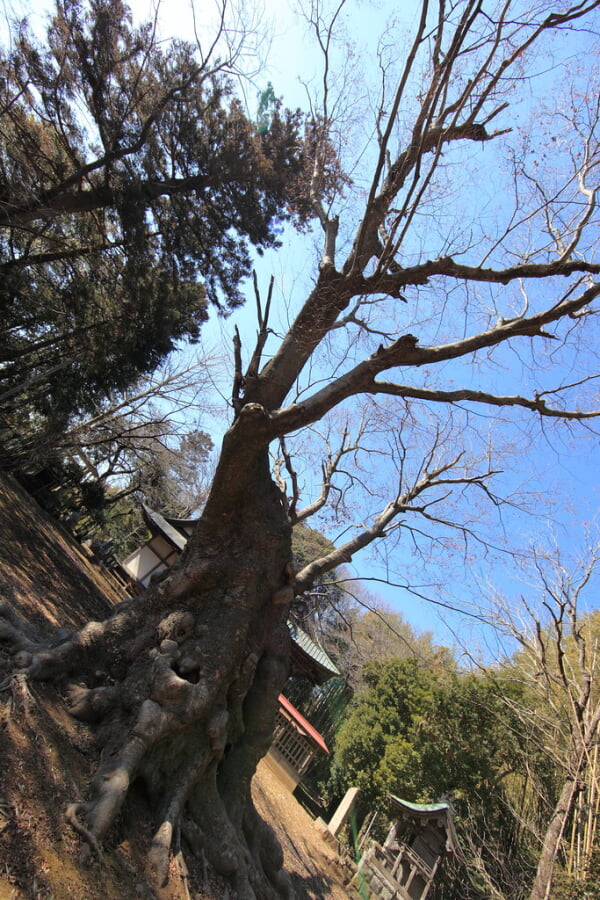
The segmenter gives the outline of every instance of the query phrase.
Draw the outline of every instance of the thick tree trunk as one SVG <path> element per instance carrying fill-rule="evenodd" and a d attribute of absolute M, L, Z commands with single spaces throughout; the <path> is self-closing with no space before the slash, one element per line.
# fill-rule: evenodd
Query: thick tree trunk
<path fill-rule="evenodd" d="M 149 870 L 157 886 L 167 881 L 172 849 L 178 847 L 181 835 L 188 850 L 203 854 L 216 871 L 230 880 L 239 900 L 251 900 L 293 895 L 282 869 L 282 855 L 268 828 L 258 820 L 249 792 L 256 765 L 270 745 L 279 693 L 287 676 L 290 640 L 286 622 L 291 589 L 291 530 L 280 492 L 270 477 L 267 443 L 261 435 L 262 409 L 257 405 L 243 411 L 226 438 L 210 498 L 178 568 L 164 582 L 119 609 L 105 623 L 91 623 L 58 646 L 47 650 L 30 639 L 14 617 L 4 619 L 4 638 L 11 640 L 17 655 L 14 662 L 29 679 L 65 681 L 76 676 L 78 684 L 70 686 L 71 712 L 83 720 L 101 722 L 103 755 L 87 801 L 71 805 L 67 818 L 87 842 L 87 852 L 98 853 L 135 780 L 143 782 L 156 814 L 156 829 L 149 851 Z"/>

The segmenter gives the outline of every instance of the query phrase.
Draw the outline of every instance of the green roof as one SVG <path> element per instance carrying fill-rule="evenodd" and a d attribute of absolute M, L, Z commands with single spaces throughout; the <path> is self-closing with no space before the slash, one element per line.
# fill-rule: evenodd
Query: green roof
<path fill-rule="evenodd" d="M 429 816 L 433 817 L 442 814 L 446 833 L 446 852 L 459 858 L 463 859 L 453 821 L 453 808 L 449 802 L 442 802 L 422 804 L 410 802 L 389 793 L 388 798 L 401 812 L 411 814 L 416 817 L 422 822 L 427 822 Z"/>
<path fill-rule="evenodd" d="M 389 795 L 390 799 L 411 811 L 424 813 L 433 812 L 449 811 L 451 806 L 447 803 L 443 802 L 424 804 L 420 804 L 407 801 L 391 794 Z"/>
<path fill-rule="evenodd" d="M 326 678 L 342 675 L 340 671 L 325 651 L 314 641 L 296 624 L 288 623 L 292 638 L 297 645 L 316 663 L 326 676 Z"/>

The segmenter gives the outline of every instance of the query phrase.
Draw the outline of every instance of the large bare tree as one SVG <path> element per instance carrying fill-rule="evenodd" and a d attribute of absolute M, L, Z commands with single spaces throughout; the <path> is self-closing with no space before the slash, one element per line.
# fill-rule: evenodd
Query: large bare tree
<path fill-rule="evenodd" d="M 6 611 L 1 633 L 15 652 L 16 675 L 5 685 L 76 680 L 70 712 L 87 722 L 101 722 L 105 751 L 85 801 L 74 803 L 68 815 L 92 853 L 99 853 L 135 779 L 144 783 L 157 819 L 148 855 L 156 886 L 168 880 L 170 853 L 183 834 L 188 852 L 205 853 L 211 866 L 230 881 L 241 900 L 293 895 L 277 846 L 253 808 L 249 787 L 258 762 L 269 748 L 279 692 L 287 676 L 290 639 L 286 623 L 290 602 L 321 576 L 376 540 L 460 525 L 462 535 L 471 531 L 471 512 L 480 495 L 495 505 L 493 448 L 486 439 L 491 416 L 529 418 L 537 427 L 553 421 L 588 422 L 600 413 L 594 402 L 593 333 L 600 264 L 596 259 L 597 93 L 584 70 L 567 87 L 560 52 L 583 55 L 597 28 L 598 1 L 536 3 L 422 0 L 411 34 L 388 32 L 379 54 L 380 92 L 361 99 L 375 110 L 368 147 L 362 147 L 344 197 L 323 192 L 336 138 L 348 137 L 337 119 L 344 94 L 333 71 L 335 31 L 341 7 L 330 16 L 316 3 L 306 14 L 323 56 L 324 76 L 314 109 L 313 172 L 306 198 L 322 231 L 322 249 L 306 299 L 277 345 L 271 327 L 277 294 L 256 289 L 259 335 L 245 362 L 240 337 L 236 337 L 232 412 L 207 504 L 180 563 L 167 579 L 101 623 L 90 623 L 54 648 L 37 640 Z M 360 508 L 358 525 L 328 553 L 295 572 L 290 542 L 293 525 L 333 500 L 345 515 L 353 507 L 345 491 L 362 484 L 373 502 Z M 341 441 L 326 454 L 322 483 L 302 509 L 301 480 L 292 453 L 298 434 L 319 424 L 329 439 L 342 418 Z M 389 452 L 372 484 L 363 472 L 362 448 L 380 452 L 384 443 Z M 525 139 L 516 120 L 523 91 L 533 120 Z M 352 399 L 367 401 L 356 438 L 350 432 L 353 415 Z M 462 520 L 457 519 L 453 499 L 467 496 Z M 278 459 L 274 478 L 270 456 L 272 447 Z M 384 486 L 388 497 L 373 509 Z"/>

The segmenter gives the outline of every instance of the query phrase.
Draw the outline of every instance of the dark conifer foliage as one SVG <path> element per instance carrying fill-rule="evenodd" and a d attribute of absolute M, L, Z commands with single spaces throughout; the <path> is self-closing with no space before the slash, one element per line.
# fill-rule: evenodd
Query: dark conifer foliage
<path fill-rule="evenodd" d="M 128 7 L 119 0 L 97 0 L 88 5 L 67 0 L 58 2 L 43 45 L 23 21 L 15 28 L 12 48 L 0 55 L 0 308 L 2 317 L 0 392 L 6 398 L 26 396 L 40 414 L 60 419 L 89 407 L 110 390 L 122 390 L 142 373 L 152 371 L 180 339 L 197 340 L 210 302 L 225 310 L 241 304 L 240 283 L 250 272 L 249 244 L 261 249 L 274 243 L 271 221 L 291 216 L 289 188 L 302 180 L 301 116 L 271 104 L 268 129 L 258 129 L 235 98 L 224 60 L 201 60 L 197 46 L 179 41 L 159 44 L 152 23 L 135 28 Z"/>

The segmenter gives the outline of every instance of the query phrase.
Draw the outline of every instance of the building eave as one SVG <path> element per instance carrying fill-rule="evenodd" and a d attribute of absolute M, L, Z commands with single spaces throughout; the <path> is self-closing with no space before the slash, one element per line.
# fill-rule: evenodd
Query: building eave
<path fill-rule="evenodd" d="M 422 804 L 415 803 L 405 800 L 389 793 L 388 799 L 399 815 L 404 818 L 414 817 L 424 823 L 442 817 L 446 834 L 446 853 L 463 861 L 464 857 L 460 847 L 453 820 L 453 811 L 451 805 L 445 802 Z"/>
<path fill-rule="evenodd" d="M 318 748 L 328 755 L 330 751 L 325 742 L 323 737 L 283 694 L 279 694 L 279 701 L 280 705 L 293 721 Z"/>

